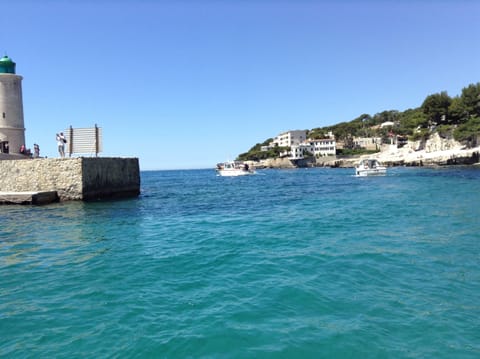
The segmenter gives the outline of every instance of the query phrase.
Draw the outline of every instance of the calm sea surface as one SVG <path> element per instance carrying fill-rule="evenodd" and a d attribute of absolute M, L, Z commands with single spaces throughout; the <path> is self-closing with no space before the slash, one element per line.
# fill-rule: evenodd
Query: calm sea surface
<path fill-rule="evenodd" d="M 355 178 L 352 169 L 263 170 L 254 176 L 234 178 L 216 177 L 214 170 L 164 171 L 142 172 L 142 194 L 138 199 L 84 203 L 63 203 L 39 207 L 0 206 L 0 358 L 124 358 L 480 358 L 480 168 L 391 168 L 385 177 Z"/>

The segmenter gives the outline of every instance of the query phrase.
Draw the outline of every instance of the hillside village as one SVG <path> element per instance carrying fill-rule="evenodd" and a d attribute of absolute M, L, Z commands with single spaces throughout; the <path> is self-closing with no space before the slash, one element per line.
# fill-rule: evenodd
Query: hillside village
<path fill-rule="evenodd" d="M 307 138 L 308 131 L 302 130 L 286 131 L 278 135 L 267 145 L 261 146 L 261 151 L 266 153 L 274 149 L 282 149 L 278 157 L 273 157 L 254 160 L 247 160 L 251 165 L 260 168 L 272 167 L 285 168 L 323 166 L 336 167 L 352 167 L 362 158 L 369 157 L 378 159 L 388 166 L 403 165 L 417 166 L 428 165 L 470 164 L 479 163 L 480 146 L 468 147 L 452 138 L 442 138 L 438 132 L 434 132 L 428 140 L 410 141 L 402 136 L 392 135 L 389 141 L 384 143 L 381 137 L 354 137 L 353 142 L 358 154 L 352 155 L 340 155 L 341 151 L 346 148 L 344 141 L 336 141 L 334 135 L 330 133 L 323 139 L 311 139 Z M 384 126 L 391 126 L 389 123 Z"/>
<path fill-rule="evenodd" d="M 325 134 L 324 138 L 308 138 L 308 130 L 293 130 L 279 134 L 267 145 L 261 146 L 261 151 L 268 151 L 278 147 L 283 150 L 279 153 L 279 157 L 285 157 L 294 161 L 313 157 L 317 159 L 324 157 L 336 156 L 338 150 L 342 150 L 348 148 L 344 140 L 336 141 L 335 136 L 331 131 Z M 352 141 L 354 149 L 376 152 L 380 150 L 383 143 L 381 137 L 353 137 Z M 395 136 L 391 135 L 390 145 L 396 144 L 401 147 L 406 143 L 402 136 Z M 393 126 L 393 122 L 386 122 L 380 125 L 380 128 Z"/>
<path fill-rule="evenodd" d="M 363 114 L 352 121 L 310 130 L 293 130 L 287 131 L 254 146 L 247 152 L 239 155 L 237 160 L 250 161 L 254 166 L 261 167 L 352 166 L 362 155 L 380 159 L 388 165 L 462 164 L 469 164 L 478 162 L 480 139 L 480 82 L 463 88 L 461 95 L 452 98 L 445 92 L 429 95 L 419 108 L 411 109 L 401 112 L 394 110 L 381 112 L 374 115 Z"/>

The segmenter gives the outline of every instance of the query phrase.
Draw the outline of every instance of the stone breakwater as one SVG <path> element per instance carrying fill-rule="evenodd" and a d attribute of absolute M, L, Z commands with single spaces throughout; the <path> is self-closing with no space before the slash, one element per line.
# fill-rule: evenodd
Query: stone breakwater
<path fill-rule="evenodd" d="M 89 158 L 82 157 L 78 158 L 50 159 L 42 158 L 38 159 L 0 160 L 0 192 L 9 192 L 48 191 L 56 191 L 60 200 L 90 200 L 114 197 L 138 196 L 140 192 L 140 178 L 139 163 L 137 158 Z"/>

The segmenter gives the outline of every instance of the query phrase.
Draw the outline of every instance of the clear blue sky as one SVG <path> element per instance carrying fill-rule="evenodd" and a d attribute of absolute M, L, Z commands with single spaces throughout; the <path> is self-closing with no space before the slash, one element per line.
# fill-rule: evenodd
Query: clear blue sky
<path fill-rule="evenodd" d="M 175 1 L 129 0 L 109 1 L 1 0 L 2 10 L 0 49 L 17 63 L 17 73 L 23 76 L 23 92 L 27 145 L 40 144 L 41 155 L 56 157 L 55 133 L 69 127 L 88 127 L 98 124 L 104 131 L 104 156 L 139 156 L 141 170 L 158 169 L 213 168 L 217 162 L 232 159 L 252 146 L 287 130 L 315 128 L 351 120 L 363 113 L 373 114 L 386 110 L 403 110 L 420 106 L 426 95 L 446 90 L 451 97 L 460 94 L 463 87 L 480 81 L 480 1 L 445 0 L 431 1 L 293 1 L 244 0 L 230 1 Z"/>

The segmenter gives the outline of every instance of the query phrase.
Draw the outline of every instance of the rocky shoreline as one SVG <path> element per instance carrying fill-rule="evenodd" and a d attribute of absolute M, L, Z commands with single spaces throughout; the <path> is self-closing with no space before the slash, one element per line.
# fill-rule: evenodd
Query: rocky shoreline
<path fill-rule="evenodd" d="M 362 158 L 375 158 L 387 166 L 434 166 L 457 165 L 472 165 L 479 164 L 480 158 L 480 146 L 472 148 L 467 148 L 463 145 L 455 140 L 442 138 L 435 132 L 428 141 L 423 141 L 410 142 L 400 149 L 395 145 L 383 145 L 380 152 L 371 155 L 351 156 L 334 156 L 317 159 L 293 161 L 287 158 L 269 159 L 257 162 L 249 163 L 256 168 L 287 168 L 314 167 L 353 168 Z"/>

